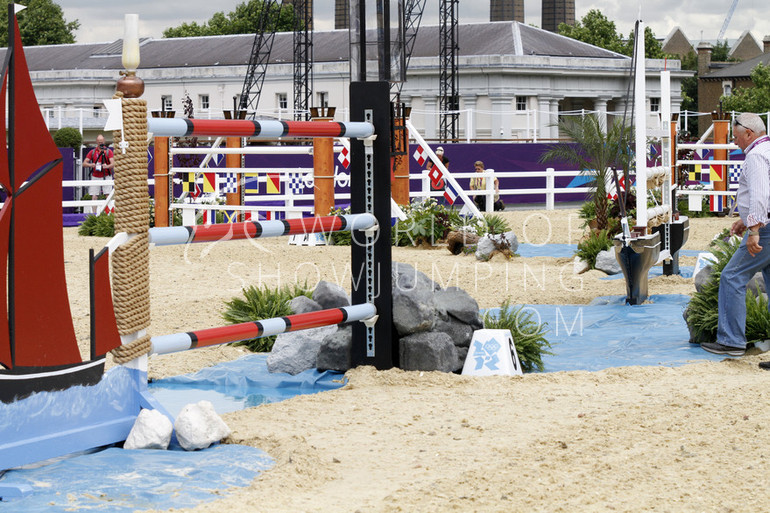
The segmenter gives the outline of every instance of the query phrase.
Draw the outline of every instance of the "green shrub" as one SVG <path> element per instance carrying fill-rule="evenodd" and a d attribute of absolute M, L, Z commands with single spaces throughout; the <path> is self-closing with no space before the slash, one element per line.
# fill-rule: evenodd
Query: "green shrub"
<path fill-rule="evenodd" d="M 231 324 L 235 324 L 285 316 L 292 314 L 288 302 L 295 297 L 302 295 L 311 296 L 306 287 L 295 285 L 293 287 L 285 286 L 278 289 L 251 286 L 242 290 L 243 298 L 237 297 L 225 302 L 226 308 L 222 315 L 225 321 Z M 236 342 L 235 345 L 244 345 L 254 352 L 270 352 L 277 336 L 269 336 Z"/>
<path fill-rule="evenodd" d="M 103 213 L 99 215 L 88 215 L 78 229 L 78 235 L 85 236 L 113 237 L 115 233 L 114 226 L 114 215 L 111 213 Z"/>
<path fill-rule="evenodd" d="M 484 328 L 489 329 L 510 329 L 523 371 L 529 372 L 535 369 L 539 371 L 544 370 L 542 355 L 554 355 L 548 350 L 552 347 L 545 337 L 547 323 L 538 324 L 534 319 L 532 311 L 523 311 L 523 306 L 518 308 L 511 308 L 509 300 L 502 302 L 498 315 L 493 315 L 488 312 L 483 315 Z"/>
<path fill-rule="evenodd" d="M 738 247 L 740 239 L 734 238 L 728 241 L 717 239 L 712 243 L 711 251 L 717 259 L 712 265 L 712 272 L 708 282 L 704 284 L 700 292 L 695 293 L 687 306 L 685 314 L 687 324 L 692 334 L 692 341 L 697 343 L 715 341 L 716 337 L 718 321 L 718 292 L 721 273 Z M 767 299 L 761 295 L 758 298 L 750 288 L 746 294 L 746 341 L 764 340 L 770 338 L 770 317 Z"/>
<path fill-rule="evenodd" d="M 576 254 L 580 259 L 590 264 L 591 269 L 595 268 L 596 258 L 599 252 L 610 249 L 612 246 L 612 240 L 607 231 L 601 230 L 597 232 L 592 231 L 589 237 L 578 244 Z"/>
<path fill-rule="evenodd" d="M 75 128 L 69 127 L 65 127 L 56 131 L 53 135 L 54 142 L 58 147 L 62 148 L 69 147 L 78 150 L 82 144 L 82 134 Z"/>
<path fill-rule="evenodd" d="M 425 201 L 415 200 L 408 206 L 401 207 L 408 219 L 397 222 L 392 231 L 392 241 L 395 246 L 418 246 L 422 244 L 434 245 L 438 242 L 445 239 L 451 228 L 464 224 L 458 211 L 438 204 L 435 199 L 431 198 Z"/>
<path fill-rule="evenodd" d="M 505 233 L 511 230 L 510 224 L 508 222 L 505 218 L 499 215 L 491 214 L 484 214 L 483 219 L 479 222 L 474 224 L 476 233 L 477 235 L 482 236 L 488 234 L 500 234 Z"/>

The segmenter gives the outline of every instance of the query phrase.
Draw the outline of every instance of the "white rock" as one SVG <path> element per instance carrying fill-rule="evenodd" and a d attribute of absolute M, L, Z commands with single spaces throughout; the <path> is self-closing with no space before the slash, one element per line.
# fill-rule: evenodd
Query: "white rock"
<path fill-rule="evenodd" d="M 575 255 L 573 262 L 573 273 L 577 275 L 587 272 L 590 268 L 590 264 L 579 257 Z"/>
<path fill-rule="evenodd" d="M 124 449 L 159 449 L 164 450 L 168 448 L 171 439 L 173 428 L 172 424 L 168 417 L 157 410 L 142 409 L 139 414 L 124 444 Z"/>
<path fill-rule="evenodd" d="M 194 404 L 188 404 L 180 412 L 174 424 L 178 441 L 183 449 L 188 450 L 204 449 L 228 436 L 230 432 L 229 428 L 215 411 L 211 402 L 205 400 Z"/>

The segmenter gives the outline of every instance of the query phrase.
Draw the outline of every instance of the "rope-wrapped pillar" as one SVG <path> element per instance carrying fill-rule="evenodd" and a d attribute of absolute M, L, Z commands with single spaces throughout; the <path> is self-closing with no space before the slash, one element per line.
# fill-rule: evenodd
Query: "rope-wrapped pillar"
<path fill-rule="evenodd" d="M 149 276 L 149 245 L 148 241 L 149 215 L 147 176 L 147 101 L 139 98 L 122 98 L 123 118 L 123 131 L 114 131 L 113 136 L 115 151 L 115 233 L 124 232 L 133 237 L 129 242 L 120 246 L 113 255 L 113 299 L 118 329 L 124 345 L 112 352 L 118 363 L 124 363 L 150 351 L 150 337 L 144 332 L 150 325 Z M 122 93 L 117 93 L 116 98 L 122 97 Z"/>

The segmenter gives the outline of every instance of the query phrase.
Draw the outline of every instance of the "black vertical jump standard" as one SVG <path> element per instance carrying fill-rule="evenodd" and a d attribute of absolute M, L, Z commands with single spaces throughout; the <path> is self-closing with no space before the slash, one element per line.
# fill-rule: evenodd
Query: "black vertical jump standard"
<path fill-rule="evenodd" d="M 374 302 L 379 319 L 372 327 L 359 322 L 353 325 L 352 366 L 372 365 L 381 370 L 392 368 L 398 364 L 398 345 L 392 334 L 391 207 L 391 177 L 390 156 L 391 112 L 388 82 L 351 82 L 350 87 L 351 121 L 364 121 L 373 123 L 375 136 L 373 140 L 351 139 L 351 213 L 372 213 L 380 224 L 377 232 L 352 231 L 351 266 L 353 304 Z"/>

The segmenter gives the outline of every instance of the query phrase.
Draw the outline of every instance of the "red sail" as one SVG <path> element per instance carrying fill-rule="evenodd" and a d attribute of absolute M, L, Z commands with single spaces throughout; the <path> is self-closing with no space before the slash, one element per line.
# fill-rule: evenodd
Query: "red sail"
<path fill-rule="evenodd" d="M 8 318 L 5 314 L 7 311 L 7 293 L 6 289 L 7 277 L 7 268 L 6 264 L 8 253 L 8 246 L 10 226 L 10 212 L 12 204 L 12 200 L 7 198 L 0 212 L 0 263 L 0 286 L 2 286 L 2 290 L 0 294 L 0 332 L 0 363 L 7 368 L 12 368 L 13 364 L 11 351 Z M 0 144 L 1 147 L 5 148 L 5 144 Z"/>
<path fill-rule="evenodd" d="M 14 346 L 14 366 L 54 366 L 82 362 L 74 331 L 67 292 L 63 251 L 61 191 L 62 171 L 61 156 L 44 123 L 31 83 L 17 24 L 14 33 L 13 65 L 14 95 L 10 108 L 15 110 L 14 123 L 12 175 L 13 205 L 11 234 L 13 285 L 11 296 L 13 303 L 12 342 Z"/>
<path fill-rule="evenodd" d="M 7 312 L 7 268 L 8 250 L 12 201 L 8 193 L 11 188 L 9 174 L 7 148 L 5 143 L 6 139 L 6 122 L 1 122 L 0 127 L 0 184 L 6 194 L 6 199 L 0 214 L 0 363 L 9 369 L 13 365 L 11 349 Z M 6 113 L 6 100 L 7 60 L 0 72 L 1 77 L 0 98 L 0 113 Z"/>
<path fill-rule="evenodd" d="M 92 262 L 92 304 L 91 309 L 92 335 L 92 359 L 100 357 L 121 345 L 121 341 L 115 317 L 110 284 L 109 263 L 109 253 L 106 248 L 97 255 Z"/>

